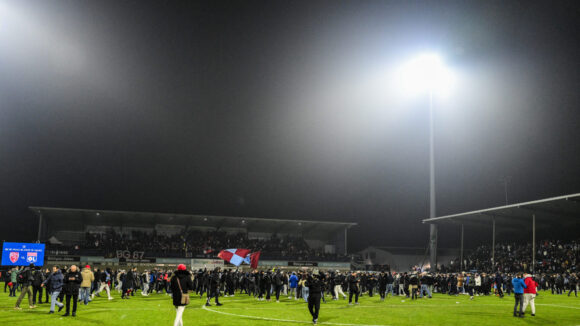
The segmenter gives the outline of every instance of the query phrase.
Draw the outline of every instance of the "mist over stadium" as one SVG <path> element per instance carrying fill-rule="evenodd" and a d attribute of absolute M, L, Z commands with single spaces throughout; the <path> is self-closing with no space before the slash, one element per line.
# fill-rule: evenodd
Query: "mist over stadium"
<path fill-rule="evenodd" d="M 121 316 L 147 325 L 280 324 L 318 323 L 330 325 L 485 324 L 488 318 L 510 325 L 532 317 L 542 324 L 573 325 L 580 301 L 576 300 L 580 262 L 580 6 L 574 1 L 354 1 L 134 1 L 0 0 L 0 236 L 3 246 L 0 274 L 0 318 L 11 318 L 15 325 L 70 322 L 43 314 L 63 305 L 67 317 L 73 300 L 72 324 L 89 321 L 117 325 Z M 520 284 L 524 284 L 519 312 L 513 305 Z M 63 274 L 62 288 L 54 287 L 56 274 Z"/>

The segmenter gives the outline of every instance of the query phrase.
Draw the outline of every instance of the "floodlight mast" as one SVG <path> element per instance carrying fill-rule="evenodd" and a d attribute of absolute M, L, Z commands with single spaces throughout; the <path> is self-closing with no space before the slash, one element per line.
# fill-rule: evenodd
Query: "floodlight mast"
<path fill-rule="evenodd" d="M 435 93 L 445 93 L 449 90 L 452 80 L 450 73 L 438 55 L 431 53 L 427 53 L 419 56 L 410 61 L 403 67 L 402 76 L 403 85 L 406 89 L 417 93 L 428 94 L 429 98 L 429 169 L 430 179 L 429 186 L 430 194 L 429 217 L 432 218 L 436 217 L 436 201 L 435 180 L 434 157 L 434 102 L 433 97 Z M 437 269 L 437 224 L 430 223 L 430 230 L 429 246 L 430 256 L 430 265 L 432 269 Z"/>

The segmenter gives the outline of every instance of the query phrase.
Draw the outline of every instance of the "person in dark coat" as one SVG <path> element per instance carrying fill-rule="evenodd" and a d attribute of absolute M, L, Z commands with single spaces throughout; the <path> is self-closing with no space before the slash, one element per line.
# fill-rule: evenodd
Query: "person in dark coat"
<path fill-rule="evenodd" d="M 207 299 L 206 306 L 211 306 L 210 302 L 212 298 L 215 298 L 215 302 L 217 306 L 221 306 L 222 305 L 219 301 L 219 291 L 220 279 L 221 279 L 220 275 L 220 271 L 219 267 L 216 267 L 216 268 L 211 274 L 209 277 L 209 285 Z"/>
<path fill-rule="evenodd" d="M 33 273 L 33 279 L 34 279 L 32 283 L 33 289 L 33 305 L 35 305 L 37 301 L 37 296 L 38 298 L 38 303 L 42 305 L 43 290 L 41 286 L 45 279 L 45 276 L 43 272 L 40 268 L 37 268 Z"/>
<path fill-rule="evenodd" d="M 34 264 L 31 264 L 18 273 L 18 283 L 22 286 L 20 295 L 17 300 L 15 307 L 16 310 L 20 310 L 20 304 L 27 293 L 28 295 L 29 307 L 32 309 L 37 307 L 33 303 L 33 296 L 32 283 L 34 279 L 32 272 L 34 268 Z"/>
<path fill-rule="evenodd" d="M 78 297 L 79 295 L 80 285 L 82 281 L 82 276 L 78 269 L 76 265 L 72 265 L 69 270 L 64 277 L 64 284 L 63 289 L 65 294 L 66 308 L 66 312 L 63 316 L 70 316 L 70 302 L 72 298 L 73 304 L 72 316 L 75 317 L 76 315 Z"/>
<path fill-rule="evenodd" d="M 134 278 L 135 278 L 134 274 L 132 270 L 130 270 L 126 272 L 122 281 L 122 299 L 129 299 L 130 293 L 134 287 L 135 285 Z"/>
<path fill-rule="evenodd" d="M 501 299 L 502 297 L 503 299 L 504 295 L 502 290 L 503 284 L 503 278 L 502 276 L 498 271 L 495 276 L 495 280 L 496 288 L 497 292 Z"/>
<path fill-rule="evenodd" d="M 51 297 L 51 304 L 49 314 L 54 314 L 55 305 L 59 307 L 59 313 L 63 309 L 64 305 L 60 302 L 57 299 L 63 287 L 64 277 L 61 271 L 58 266 L 53 266 L 53 272 L 49 274 L 45 280 L 41 285 L 41 287 L 46 287 L 46 293 L 50 293 Z"/>
<path fill-rule="evenodd" d="M 355 304 L 358 304 L 358 299 L 360 291 L 360 287 L 359 282 L 360 284 L 360 279 L 357 274 L 357 273 L 353 271 L 351 275 L 348 277 L 349 289 L 349 305 L 352 305 L 352 300 L 353 294 L 355 297 Z"/>
<path fill-rule="evenodd" d="M 320 303 L 324 286 L 324 274 L 320 273 L 313 273 L 313 275 L 309 275 L 307 279 L 306 284 L 310 291 L 308 298 L 308 308 L 311 315 L 313 319 L 313 324 L 317 324 L 320 308 Z"/>
<path fill-rule="evenodd" d="M 284 283 L 283 279 L 283 275 L 281 274 L 280 270 L 277 270 L 275 274 L 274 274 L 272 278 L 272 282 L 274 286 L 274 290 L 276 298 L 276 302 L 279 302 L 280 292 L 282 291 L 282 287 Z"/>
<path fill-rule="evenodd" d="M 182 304 L 182 295 L 189 296 L 189 292 L 194 290 L 194 287 L 191 273 L 187 270 L 185 264 L 180 264 L 177 269 L 173 274 L 170 280 L 170 284 L 172 296 L 173 304 L 176 309 L 176 317 L 174 322 L 174 326 L 182 326 L 183 322 L 182 319 L 183 313 L 187 304 Z"/>

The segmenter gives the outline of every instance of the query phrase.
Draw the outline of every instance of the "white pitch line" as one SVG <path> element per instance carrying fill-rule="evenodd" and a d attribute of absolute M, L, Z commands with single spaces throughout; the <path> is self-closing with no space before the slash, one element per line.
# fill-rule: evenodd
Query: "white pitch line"
<path fill-rule="evenodd" d="M 544 306 L 550 306 L 566 308 L 572 309 L 576 309 L 580 310 L 580 307 L 567 306 L 554 304 L 546 304 L 540 303 L 535 305 Z"/>
<path fill-rule="evenodd" d="M 295 323 L 306 324 L 310 324 L 313 322 L 293 320 L 284 319 L 280 319 L 264 317 L 252 316 L 237 314 L 229 313 L 221 311 L 210 309 L 203 304 L 202 309 L 213 312 L 226 315 L 245 318 L 262 320 L 271 321 L 282 322 Z M 320 324 L 330 325 L 345 326 L 389 326 L 387 325 L 383 325 L 361 324 L 342 323 L 324 322 L 320 322 Z"/>

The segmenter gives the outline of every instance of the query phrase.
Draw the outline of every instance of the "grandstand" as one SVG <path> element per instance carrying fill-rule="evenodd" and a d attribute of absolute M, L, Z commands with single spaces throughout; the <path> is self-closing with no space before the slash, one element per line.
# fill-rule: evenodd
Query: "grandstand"
<path fill-rule="evenodd" d="M 316 266 L 340 269 L 350 269 L 350 258 L 348 254 L 348 229 L 356 225 L 355 223 L 220 216 L 120 211 L 41 207 L 30 207 L 31 211 L 38 216 L 38 240 L 47 243 L 47 262 L 73 262 L 115 266 L 130 263 L 140 266 L 157 265 L 174 265 L 186 260 L 194 267 L 211 266 L 223 264 L 216 256 L 219 250 L 238 247 L 262 251 L 260 266 L 294 267 L 301 266 L 307 267 Z"/>
<path fill-rule="evenodd" d="M 551 238 L 562 240 L 567 238 L 571 239 L 578 236 L 578 227 L 580 220 L 580 193 L 573 194 L 514 204 L 468 212 L 424 219 L 422 223 L 451 227 L 460 227 L 460 246 L 459 268 L 464 267 L 464 234 L 466 226 L 476 227 L 479 233 L 491 227 L 488 257 L 488 263 L 497 264 L 496 254 L 495 253 L 497 244 L 496 239 L 497 234 L 502 232 L 513 240 L 526 239 L 530 244 L 526 257 L 529 261 L 534 263 L 529 265 L 532 274 L 540 262 L 536 259 L 538 239 Z M 541 237 L 537 237 L 537 232 L 541 232 Z"/>

